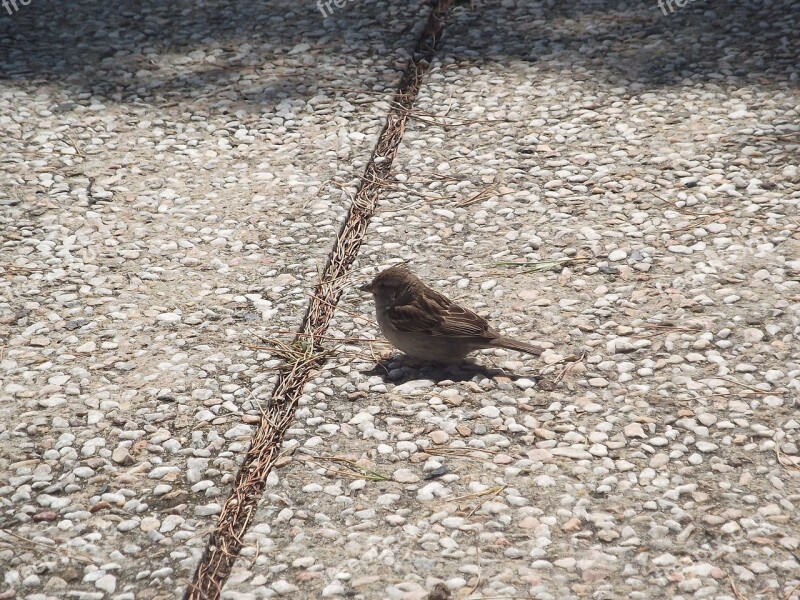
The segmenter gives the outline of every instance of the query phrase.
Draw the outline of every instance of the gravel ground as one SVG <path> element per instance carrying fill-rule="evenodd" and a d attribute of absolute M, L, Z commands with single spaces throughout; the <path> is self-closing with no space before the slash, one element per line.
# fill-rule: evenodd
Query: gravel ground
<path fill-rule="evenodd" d="M 800 112 L 797 2 L 715 2 L 696 2 L 665 18 L 656 3 L 580 2 L 567 9 L 528 1 L 457 6 L 396 163 L 397 181 L 386 192 L 352 281 L 358 285 L 384 265 L 403 258 L 434 287 L 486 315 L 503 332 L 552 346 L 540 360 L 500 350 L 479 354 L 471 366 L 443 371 L 346 341 L 352 337 L 378 337 L 369 299 L 354 291 L 343 299 L 329 334 L 343 339 L 339 353 L 308 386 L 288 439 L 284 464 L 270 476 L 265 497 L 223 597 L 238 600 L 277 597 L 423 598 L 441 581 L 455 598 L 800 598 L 800 462 L 797 399 L 800 388 Z M 324 21 L 312 5 L 287 10 L 281 3 L 144 5 L 133 14 L 114 13 L 107 5 L 35 3 L 0 23 L 0 40 L 11 48 L 0 94 L 2 135 L 0 328 L 4 341 L 0 395 L 0 598 L 168 598 L 185 588 L 274 378 L 278 332 L 295 329 L 380 127 L 386 104 L 376 99 L 393 88 L 428 9 L 420 4 L 352 3 Z"/>

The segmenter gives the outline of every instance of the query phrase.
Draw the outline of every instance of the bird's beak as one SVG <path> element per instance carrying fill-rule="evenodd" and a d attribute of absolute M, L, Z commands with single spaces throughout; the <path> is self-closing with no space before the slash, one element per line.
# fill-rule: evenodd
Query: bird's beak
<path fill-rule="evenodd" d="M 372 292 L 372 283 L 370 282 L 359 287 L 360 292 L 361 291 L 368 292 Z"/>

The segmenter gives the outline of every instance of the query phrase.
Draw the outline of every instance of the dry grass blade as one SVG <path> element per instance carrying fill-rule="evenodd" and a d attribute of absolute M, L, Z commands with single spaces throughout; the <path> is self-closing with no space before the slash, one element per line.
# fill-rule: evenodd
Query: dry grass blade
<path fill-rule="evenodd" d="M 800 591 L 800 583 L 797 583 L 794 587 L 787 592 L 783 598 L 783 600 L 794 600 L 799 597 L 800 597 L 800 595 L 796 597 L 793 595 L 797 592 Z"/>
<path fill-rule="evenodd" d="M 768 395 L 782 395 L 787 392 L 783 390 L 763 390 L 749 385 L 732 378 L 726 377 L 721 377 L 725 381 L 738 385 L 747 389 L 754 393 Z"/>
<path fill-rule="evenodd" d="M 504 490 L 507 486 L 503 485 L 491 487 L 484 490 L 477 492 L 466 494 L 460 496 L 445 498 L 441 501 L 450 502 L 457 502 L 479 498 L 486 496 L 495 497 Z"/>
<path fill-rule="evenodd" d="M 776 457 L 779 464 L 789 469 L 796 470 L 800 470 L 800 466 L 796 463 L 791 458 L 787 457 L 782 453 L 778 444 L 776 444 L 774 450 L 775 448 Z M 788 462 L 784 462 L 784 458 Z"/>
<path fill-rule="evenodd" d="M 0 271 L 2 271 L 4 275 L 8 276 L 19 275 L 28 275 L 35 272 L 41 272 L 44 270 L 40 268 L 27 267 L 10 264 L 0 264 Z"/>
<path fill-rule="evenodd" d="M 389 481 L 391 478 L 379 472 L 360 465 L 355 460 L 336 457 L 317 457 L 312 460 L 321 461 L 329 461 L 344 465 L 350 470 L 348 471 L 343 471 L 327 468 L 329 472 L 335 474 L 353 479 L 365 479 L 369 481 Z"/>
<path fill-rule="evenodd" d="M 475 583 L 471 587 L 466 596 L 471 596 L 479 586 L 482 580 L 482 568 L 475 578 Z M 477 564 L 480 565 L 480 546 L 476 544 L 475 548 L 477 560 Z"/>
<path fill-rule="evenodd" d="M 77 155 L 83 158 L 85 158 L 85 154 L 83 152 L 81 148 L 75 140 L 69 134 L 65 134 L 65 137 L 69 140 L 70 144 L 75 151 L 76 151 Z"/>
<path fill-rule="evenodd" d="M 492 196 L 497 194 L 496 189 L 492 186 L 488 186 L 482 190 L 478 193 L 471 197 L 456 203 L 456 207 L 466 207 L 486 200 Z"/>
<path fill-rule="evenodd" d="M 467 458 L 478 460 L 488 461 L 488 459 L 475 455 L 479 453 L 491 455 L 498 453 L 496 452 L 484 449 L 466 448 L 442 447 L 430 448 L 426 450 L 426 453 L 433 456 L 449 456 Z"/>
<path fill-rule="evenodd" d="M 729 584 L 733 593 L 737 600 L 748 600 L 746 596 L 742 595 L 739 591 L 732 577 L 729 574 L 728 578 Z"/>
<path fill-rule="evenodd" d="M 7 535 L 18 541 L 12 542 L 0 539 L 0 544 L 8 545 L 15 549 L 20 543 L 47 553 L 65 557 L 74 560 L 88 564 L 97 564 L 97 561 L 90 557 L 82 554 L 66 551 L 61 548 L 26 538 L 5 529 L 0 529 L 0 533 Z"/>
<path fill-rule="evenodd" d="M 465 500 L 469 500 L 487 497 L 473 507 L 467 514 L 465 518 L 469 518 L 473 516 L 478 509 L 486 502 L 496 497 L 506 489 L 507 485 L 501 485 L 488 488 L 479 492 L 467 494 L 457 497 L 444 499 L 444 501 L 451 502 L 460 502 Z"/>
<path fill-rule="evenodd" d="M 309 349 L 308 343 L 303 340 L 294 340 L 288 343 L 281 340 L 272 340 L 275 346 L 264 346 L 259 348 L 270 352 L 270 353 L 283 360 L 288 364 L 293 364 L 303 358 Z"/>
<path fill-rule="evenodd" d="M 339 337 L 323 335 L 324 336 L 317 336 L 321 339 L 346 344 L 356 345 L 364 343 L 370 344 L 373 343 L 384 343 L 382 340 L 370 338 L 348 337 Z M 308 334 L 278 330 L 273 333 L 280 335 L 290 335 L 303 337 L 307 337 Z M 253 334 L 266 342 L 275 341 L 257 335 L 259 334 Z"/>
<path fill-rule="evenodd" d="M 577 364 L 582 363 L 588 353 L 583 352 L 580 357 L 567 357 L 575 360 L 569 360 L 567 365 L 562 369 L 554 379 L 553 383 L 557 384 L 562 380 L 574 369 Z"/>
<path fill-rule="evenodd" d="M 662 335 L 676 332 L 693 333 L 697 333 L 705 330 L 700 326 L 695 327 L 671 325 L 653 324 L 648 324 L 644 327 L 652 331 L 634 334 L 631 337 L 635 339 L 648 339 Z"/>
<path fill-rule="evenodd" d="M 425 171 L 415 171 L 417 172 L 407 174 L 408 180 L 425 184 L 429 184 L 435 181 L 446 183 L 458 183 L 470 180 L 457 177 L 451 174 L 445 173 Z"/>
<path fill-rule="evenodd" d="M 672 234 L 670 233 L 684 232 L 688 230 L 698 228 L 718 221 L 718 216 L 709 216 L 705 217 L 688 215 L 685 218 L 694 219 L 699 219 L 699 221 L 695 221 L 679 227 L 665 230 L 662 230 L 661 233 Z"/>
<path fill-rule="evenodd" d="M 681 326 L 669 324 L 648 324 L 647 327 L 652 329 L 659 330 L 671 331 L 692 332 L 701 331 L 704 329 L 699 326 L 692 327 L 686 326 Z"/>
<path fill-rule="evenodd" d="M 513 262 L 515 261 L 504 261 L 493 263 L 493 266 L 523 267 L 522 273 L 543 272 L 550 271 L 566 265 L 590 261 L 591 257 L 565 257 L 565 258 L 537 261 Z"/>

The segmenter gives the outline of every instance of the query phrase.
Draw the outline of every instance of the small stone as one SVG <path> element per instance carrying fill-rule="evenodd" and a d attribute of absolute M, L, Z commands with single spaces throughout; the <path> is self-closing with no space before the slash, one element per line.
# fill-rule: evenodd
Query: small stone
<path fill-rule="evenodd" d="M 759 342 L 764 338 L 764 334 L 761 330 L 753 328 L 748 328 L 744 330 L 743 335 L 745 341 L 751 343 L 755 343 Z"/>
<path fill-rule="evenodd" d="M 63 579 L 57 576 L 52 576 L 45 585 L 43 589 L 47 592 L 60 592 L 67 589 L 67 582 Z"/>
<path fill-rule="evenodd" d="M 488 406 L 481 408 L 478 412 L 478 414 L 484 417 L 489 418 L 495 418 L 500 416 L 500 411 L 497 407 L 493 406 Z"/>
<path fill-rule="evenodd" d="M 606 446 L 602 444 L 597 443 L 592 445 L 589 449 L 589 453 L 595 456 L 602 457 L 608 455 L 608 450 Z"/>
<path fill-rule="evenodd" d="M 627 256 L 627 252 L 618 249 L 611 252 L 608 256 L 608 260 L 612 262 L 618 262 L 624 260 Z"/>
<path fill-rule="evenodd" d="M 393 474 L 393 479 L 400 483 L 415 483 L 420 481 L 420 477 L 408 469 L 397 469 Z"/>
<path fill-rule="evenodd" d="M 172 531 L 182 524 L 185 520 L 184 518 L 178 515 L 167 515 L 162 522 L 158 532 L 163 533 L 167 533 Z"/>
<path fill-rule="evenodd" d="M 434 382 L 431 380 L 426 379 L 422 380 L 411 380 L 395 387 L 393 392 L 403 395 L 414 395 L 419 394 L 434 386 Z"/>
<path fill-rule="evenodd" d="M 521 389 L 524 390 L 534 387 L 536 385 L 535 381 L 527 378 L 518 378 L 514 380 L 514 384 Z"/>
<path fill-rule="evenodd" d="M 176 474 L 180 473 L 180 468 L 175 466 L 161 466 L 152 469 L 148 475 L 149 478 L 154 479 L 161 479 L 170 474 Z"/>
<path fill-rule="evenodd" d="M 563 531 L 568 532 L 576 532 L 581 530 L 581 520 L 575 517 L 572 517 L 566 522 L 561 527 Z"/>
<path fill-rule="evenodd" d="M 649 462 L 649 466 L 653 469 L 657 469 L 667 465 L 669 462 L 669 458 L 667 454 L 660 453 L 654 455 Z"/>
<path fill-rule="evenodd" d="M 553 455 L 565 457 L 578 460 L 585 459 L 591 459 L 592 455 L 588 451 L 574 447 L 557 447 L 550 450 Z"/>
<path fill-rule="evenodd" d="M 95 587 L 104 591 L 109 594 L 114 594 L 116 587 L 116 577 L 110 574 L 106 574 L 101 577 L 95 581 Z"/>
<path fill-rule="evenodd" d="M 717 416 L 710 413 L 702 413 L 697 416 L 698 421 L 704 425 L 704 426 L 709 427 L 717 422 Z"/>
<path fill-rule="evenodd" d="M 175 323 L 181 321 L 182 316 L 176 313 L 166 312 L 168 313 L 161 313 L 156 316 L 156 320 L 169 323 Z"/>
<path fill-rule="evenodd" d="M 35 522 L 48 522 L 56 520 L 58 517 L 57 513 L 50 511 L 43 511 L 33 515 L 31 519 Z"/>
<path fill-rule="evenodd" d="M 668 566 L 676 563 L 676 558 L 672 554 L 666 553 L 652 559 L 652 564 L 659 566 Z"/>
<path fill-rule="evenodd" d="M 75 351 L 79 353 L 91 353 L 95 351 L 97 347 L 96 343 L 93 341 L 89 341 L 75 348 Z"/>
<path fill-rule="evenodd" d="M 553 564 L 558 567 L 568 571 L 574 571 L 577 564 L 577 559 L 570 557 L 554 560 Z"/>
<path fill-rule="evenodd" d="M 630 471 L 634 469 L 635 465 L 624 459 L 621 459 L 616 461 L 615 465 L 618 471 L 623 472 Z"/>
<path fill-rule="evenodd" d="M 627 337 L 618 337 L 608 342 L 606 349 L 608 354 L 629 353 L 651 345 L 653 344 L 650 340 L 644 339 L 635 340 Z"/>
<path fill-rule="evenodd" d="M 764 378 L 766 381 L 774 384 L 779 382 L 783 379 L 785 375 L 784 375 L 783 371 L 776 369 L 770 369 L 764 374 Z"/>
<path fill-rule="evenodd" d="M 717 445 L 710 442 L 703 441 L 699 441 L 695 444 L 698 450 L 704 453 L 708 453 L 716 451 L 719 447 Z"/>
<path fill-rule="evenodd" d="M 741 530 L 741 528 L 737 522 L 733 521 L 729 521 L 721 527 L 721 531 L 725 534 L 729 535 L 737 532 Z"/>
<path fill-rule="evenodd" d="M 626 425 L 624 429 L 624 435 L 627 437 L 631 437 L 646 438 L 647 436 L 644 431 L 642 427 L 639 423 L 631 423 Z"/>
<path fill-rule="evenodd" d="M 345 588 L 339 581 L 335 581 L 330 584 L 324 587 L 321 594 L 323 598 L 335 596 L 341 596 L 345 594 Z"/>
<path fill-rule="evenodd" d="M 300 590 L 299 589 L 298 586 L 291 584 L 283 579 L 281 579 L 274 582 L 271 587 L 277 594 L 282 596 L 294 593 Z"/>
<path fill-rule="evenodd" d="M 564 355 L 560 354 L 550 351 L 543 353 L 542 358 L 543 362 L 548 365 L 552 365 L 561 363 L 565 359 Z M 518 386 L 520 380 L 515 381 Z M 530 379 L 525 381 L 531 381 Z M 525 387 L 521 389 L 526 389 Z"/>
<path fill-rule="evenodd" d="M 158 529 L 161 523 L 159 519 L 154 517 L 144 517 L 139 524 L 139 528 L 144 532 L 154 531 Z"/>
<path fill-rule="evenodd" d="M 450 516 L 452 517 L 445 517 L 441 522 L 442 526 L 451 529 L 456 529 L 464 525 L 466 519 L 462 517 Z"/>
<path fill-rule="evenodd" d="M 459 424 L 455 426 L 456 431 L 463 437 L 469 437 L 473 434 L 471 428 L 467 426 L 462 424 Z"/>
<path fill-rule="evenodd" d="M 450 437 L 445 431 L 437 430 L 430 433 L 429 437 L 434 444 L 441 445 L 447 443 Z"/>
<path fill-rule="evenodd" d="M 119 446 L 112 451 L 111 460 L 118 464 L 125 465 L 133 463 L 133 459 L 129 452 L 127 448 Z"/>

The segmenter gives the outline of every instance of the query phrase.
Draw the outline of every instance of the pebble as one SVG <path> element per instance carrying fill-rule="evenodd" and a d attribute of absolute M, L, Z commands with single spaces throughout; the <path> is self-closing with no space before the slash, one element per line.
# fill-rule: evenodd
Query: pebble
<path fill-rule="evenodd" d="M 697 449 L 704 453 L 708 453 L 716 451 L 719 447 L 719 446 L 710 442 L 698 441 L 696 444 Z"/>
<path fill-rule="evenodd" d="M 433 380 L 411 380 L 395 387 L 393 392 L 403 395 L 412 395 L 428 389 L 434 385 Z"/>
<path fill-rule="evenodd" d="M 646 438 L 647 436 L 642 427 L 639 423 L 631 423 L 626 425 L 624 429 L 624 433 L 626 437 Z"/>
<path fill-rule="evenodd" d="M 89 341 L 76 347 L 74 351 L 81 353 L 93 353 L 97 348 L 97 344 L 93 341 Z"/>
<path fill-rule="evenodd" d="M 429 436 L 431 440 L 434 444 L 441 445 L 447 443 L 451 436 L 444 431 L 438 430 L 430 433 Z"/>
<path fill-rule="evenodd" d="M 626 251 L 620 250 L 615 250 L 608 254 L 608 260 L 612 262 L 618 262 L 626 259 L 628 255 Z"/>
<path fill-rule="evenodd" d="M 95 581 L 95 587 L 109 594 L 113 594 L 116 589 L 116 577 L 110 574 L 106 574 L 101 577 Z"/>
<path fill-rule="evenodd" d="M 420 477 L 408 469 L 399 469 L 394 472 L 393 477 L 394 480 L 400 483 L 415 483 L 420 481 Z"/>
<path fill-rule="evenodd" d="M 168 313 L 162 313 L 157 315 L 156 318 L 159 321 L 170 323 L 176 323 L 181 321 L 181 315 L 174 313 L 166 312 Z"/>
<path fill-rule="evenodd" d="M 743 332 L 743 336 L 745 341 L 751 343 L 755 343 L 759 342 L 764 338 L 764 334 L 761 330 L 753 328 L 746 328 Z"/>

